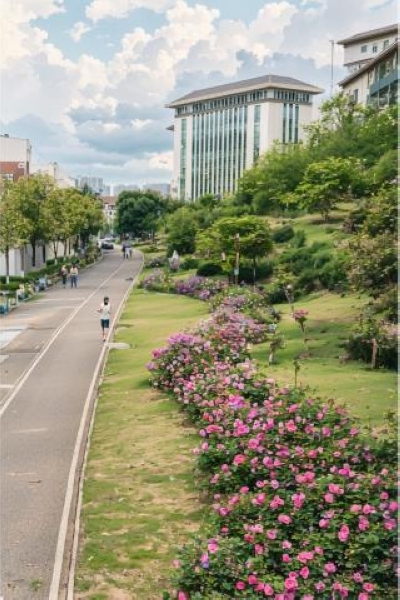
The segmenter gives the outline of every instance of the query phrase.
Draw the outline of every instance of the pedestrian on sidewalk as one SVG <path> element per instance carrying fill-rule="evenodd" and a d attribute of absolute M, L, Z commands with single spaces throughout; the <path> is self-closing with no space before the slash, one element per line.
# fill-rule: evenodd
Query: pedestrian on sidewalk
<path fill-rule="evenodd" d="M 76 288 L 77 288 L 78 274 L 79 273 L 77 265 L 74 263 L 71 268 L 70 270 L 70 274 L 71 288 L 75 287 Z"/>
<path fill-rule="evenodd" d="M 111 307 L 109 297 L 106 296 L 100 306 L 98 310 L 100 314 L 100 322 L 102 333 L 103 338 L 103 342 L 105 342 L 109 328 L 110 322 L 110 317 Z"/>
<path fill-rule="evenodd" d="M 64 265 L 61 267 L 60 274 L 62 279 L 62 283 L 65 290 L 66 287 L 68 273 L 68 270 L 66 265 Z"/>

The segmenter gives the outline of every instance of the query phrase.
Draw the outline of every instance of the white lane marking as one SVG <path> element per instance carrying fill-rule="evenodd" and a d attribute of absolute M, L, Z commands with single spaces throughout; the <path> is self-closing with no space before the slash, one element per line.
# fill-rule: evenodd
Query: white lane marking
<path fill-rule="evenodd" d="M 48 428 L 39 428 L 35 429 L 27 429 L 15 430 L 11 430 L 11 433 L 18 433 L 16 434 L 25 433 L 39 433 L 43 432 L 48 431 Z"/>
<path fill-rule="evenodd" d="M 0 384 L 0 389 L 12 389 L 14 386 L 14 384 Z"/>
<path fill-rule="evenodd" d="M 73 496 L 75 476 L 84 432 L 91 401 L 96 383 L 107 351 L 107 347 L 103 345 L 88 391 L 77 437 L 70 469 L 69 474 L 67 487 L 56 550 L 53 574 L 48 600 L 58 600 L 61 575 L 65 550 L 65 546 L 69 517 Z M 68 586 L 68 593 L 67 598 L 72 600 L 75 564 L 78 540 L 79 524 L 79 516 L 82 499 L 81 498 L 83 483 L 83 470 L 79 484 L 79 493 L 75 525 L 73 547 Z M 138 273 L 129 286 L 122 299 L 112 322 L 108 338 L 117 321 L 128 296 L 133 286 L 138 278 L 144 263 L 144 257 L 142 254 L 142 266 Z M 91 430 L 94 417 L 94 405 L 91 417 L 90 428 Z M 86 457 L 87 448 L 85 448 L 85 455 Z M 70 586 L 72 591 L 70 596 Z"/>
<path fill-rule="evenodd" d="M 72 297 L 68 298 L 64 296 L 63 297 L 43 298 L 40 303 L 47 303 L 55 301 L 73 301 L 82 300 L 86 297 Z"/>
<path fill-rule="evenodd" d="M 16 327 L 7 329 L 3 328 L 1 328 L 0 333 L 0 349 L 3 349 L 5 347 L 26 328 L 26 326 L 22 326 L 20 327 Z"/>
<path fill-rule="evenodd" d="M 16 395 L 25 383 L 37 365 L 44 356 L 60 334 L 73 319 L 76 315 L 102 287 L 106 283 L 125 265 L 123 263 L 107 278 L 87 297 L 85 301 L 80 304 L 54 332 L 52 336 L 28 368 L 17 381 L 16 386 L 14 390 L 0 410 L 0 419 L 8 407 L 14 399 Z"/>

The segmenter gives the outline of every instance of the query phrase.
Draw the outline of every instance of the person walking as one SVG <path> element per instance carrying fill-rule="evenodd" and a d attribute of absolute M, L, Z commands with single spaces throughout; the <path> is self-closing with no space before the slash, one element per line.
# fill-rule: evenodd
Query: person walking
<path fill-rule="evenodd" d="M 100 314 L 100 322 L 103 339 L 105 343 L 110 323 L 110 317 L 111 307 L 109 297 L 106 296 L 100 306 L 98 310 Z"/>
<path fill-rule="evenodd" d="M 75 263 L 71 266 L 70 273 L 71 288 L 75 287 L 76 288 L 77 288 L 78 274 L 79 272 L 77 267 Z"/>
<path fill-rule="evenodd" d="M 66 265 L 64 265 L 61 267 L 60 274 L 62 279 L 62 283 L 65 290 L 66 287 L 68 273 L 68 270 Z"/>

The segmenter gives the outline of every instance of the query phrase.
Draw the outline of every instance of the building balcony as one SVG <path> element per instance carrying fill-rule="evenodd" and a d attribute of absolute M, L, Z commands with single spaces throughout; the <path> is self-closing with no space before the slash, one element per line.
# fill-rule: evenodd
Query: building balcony
<path fill-rule="evenodd" d="M 370 96 L 374 96 L 382 90 L 392 84 L 398 82 L 398 74 L 397 70 L 392 70 L 384 77 L 375 82 L 370 86 L 369 91 Z"/>

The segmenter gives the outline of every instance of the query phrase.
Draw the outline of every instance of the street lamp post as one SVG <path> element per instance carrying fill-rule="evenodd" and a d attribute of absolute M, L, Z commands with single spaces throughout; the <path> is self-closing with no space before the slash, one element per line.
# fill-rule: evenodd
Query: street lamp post
<path fill-rule="evenodd" d="M 237 287 L 238 283 L 239 270 L 240 250 L 240 238 L 239 233 L 235 233 L 235 259 L 234 274 L 234 278 L 235 284 Z"/>

